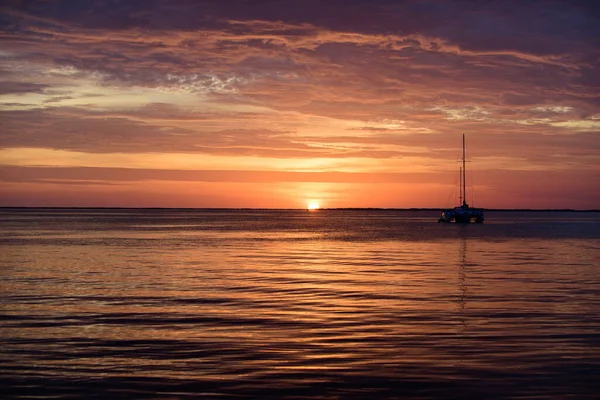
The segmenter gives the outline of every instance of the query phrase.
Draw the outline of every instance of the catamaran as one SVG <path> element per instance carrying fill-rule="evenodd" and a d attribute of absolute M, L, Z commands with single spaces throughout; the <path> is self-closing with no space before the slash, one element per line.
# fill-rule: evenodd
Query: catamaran
<path fill-rule="evenodd" d="M 465 145 L 465 136 L 463 133 L 462 138 L 462 166 L 460 169 L 460 186 L 459 203 L 462 205 L 449 209 L 443 210 L 439 219 L 438 222 L 451 223 L 449 222 L 462 223 L 471 223 L 473 219 L 475 223 L 483 223 L 484 219 L 484 214 L 482 209 L 478 208 L 472 208 L 467 204 L 466 193 L 466 176 Z"/>

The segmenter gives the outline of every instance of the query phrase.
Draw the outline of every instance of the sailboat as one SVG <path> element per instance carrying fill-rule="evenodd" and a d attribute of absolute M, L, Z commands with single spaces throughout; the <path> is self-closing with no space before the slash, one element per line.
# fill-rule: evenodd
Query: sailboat
<path fill-rule="evenodd" d="M 439 219 L 438 222 L 451 223 L 449 222 L 462 223 L 469 223 L 473 221 L 476 223 L 483 223 L 484 219 L 484 214 L 482 209 L 478 208 L 472 208 L 467 204 L 466 193 L 466 176 L 465 145 L 465 136 L 463 133 L 462 138 L 462 166 L 460 169 L 460 188 L 459 201 L 461 205 L 451 209 L 443 210 Z"/>

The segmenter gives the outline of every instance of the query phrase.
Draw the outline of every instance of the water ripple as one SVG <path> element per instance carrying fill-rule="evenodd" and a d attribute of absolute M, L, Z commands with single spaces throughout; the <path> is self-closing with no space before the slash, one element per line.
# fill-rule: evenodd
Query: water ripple
<path fill-rule="evenodd" d="M 4 398 L 241 398 L 529 398 L 592 398 L 598 393 L 597 372 L 600 368 L 600 245 L 600 219 L 597 214 L 508 214 L 485 225 L 439 226 L 432 215 L 403 211 L 322 211 L 314 213 L 292 211 L 124 210 L 25 210 L 0 212 L 1 235 L 0 372 Z"/>

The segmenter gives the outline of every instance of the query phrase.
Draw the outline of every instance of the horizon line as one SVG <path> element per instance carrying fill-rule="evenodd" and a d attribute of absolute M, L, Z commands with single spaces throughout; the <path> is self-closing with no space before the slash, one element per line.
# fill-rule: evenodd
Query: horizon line
<path fill-rule="evenodd" d="M 0 210 L 13 209 L 70 209 L 93 210 L 136 210 L 236 210 L 240 211 L 244 210 L 269 211 L 307 211 L 307 208 L 271 208 L 249 207 L 132 207 L 110 206 L 0 206 Z M 309 211 L 311 212 L 320 211 L 340 211 L 347 210 L 358 211 L 362 210 L 371 211 L 438 211 L 453 208 L 451 207 L 407 207 L 403 208 L 385 207 L 333 207 L 329 208 L 321 208 Z M 475 207 L 478 209 L 486 211 L 496 211 L 500 212 L 513 211 L 544 212 L 600 212 L 600 209 L 581 209 L 559 208 L 486 208 Z"/>

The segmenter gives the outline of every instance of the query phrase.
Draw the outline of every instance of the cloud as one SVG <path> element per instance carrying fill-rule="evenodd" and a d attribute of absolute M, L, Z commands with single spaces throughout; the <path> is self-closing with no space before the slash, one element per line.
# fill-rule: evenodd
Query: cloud
<path fill-rule="evenodd" d="M 381 171 L 449 170 L 462 132 L 468 133 L 470 146 L 486 169 L 586 171 L 594 168 L 600 105 L 599 85 L 600 33 L 599 8 L 592 3 L 564 1 L 493 2 L 361 0 L 301 1 L 215 1 L 150 1 L 56 0 L 7 3 L 2 18 L 0 64 L 0 117 L 3 123 L 0 142 L 4 149 L 52 149 L 75 153 L 112 156 L 122 154 L 134 157 L 183 154 L 238 165 L 238 170 L 257 171 L 251 159 L 281 160 L 281 168 L 309 168 Z"/>
<path fill-rule="evenodd" d="M 423 174 L 365 173 L 333 172 L 302 172 L 242 170 L 191 170 L 108 168 L 86 167 L 44 167 L 0 166 L 0 181 L 5 182 L 29 182 L 54 184 L 58 182 L 72 184 L 108 184 L 112 182 L 153 181 L 181 181 L 216 182 L 252 182 L 256 183 L 275 182 L 377 183 L 422 182 L 435 183 L 437 178 L 433 173 L 428 180 Z"/>
<path fill-rule="evenodd" d="M 0 81 L 0 95 L 11 94 L 34 93 L 41 93 L 48 85 L 29 82 Z"/>

